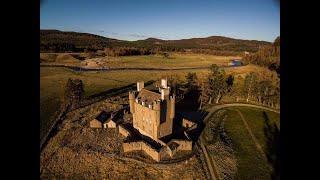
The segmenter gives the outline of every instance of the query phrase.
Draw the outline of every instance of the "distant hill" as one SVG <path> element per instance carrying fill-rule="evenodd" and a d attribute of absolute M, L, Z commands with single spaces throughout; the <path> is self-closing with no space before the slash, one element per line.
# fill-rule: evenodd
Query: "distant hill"
<path fill-rule="evenodd" d="M 221 36 L 212 36 L 205 38 L 196 38 L 176 40 L 165 40 L 154 38 L 148 38 L 144 40 L 130 41 L 126 41 L 108 38 L 102 36 L 86 33 L 70 32 L 66 32 L 55 30 L 40 30 L 40 46 L 42 51 L 64 51 L 83 51 L 83 49 L 94 49 L 92 50 L 102 49 L 106 47 L 132 47 L 143 48 L 156 49 L 160 51 L 180 51 L 191 50 L 195 52 L 202 52 L 206 53 L 214 51 L 229 52 L 242 52 L 247 51 L 252 52 L 256 52 L 259 48 L 261 46 L 271 45 L 272 43 L 264 41 L 235 39 Z"/>
<path fill-rule="evenodd" d="M 69 51 L 67 50 L 74 51 L 78 51 L 76 50 L 82 51 L 82 50 L 87 48 L 92 49 L 102 49 L 107 46 L 112 42 L 119 42 L 119 40 L 104 37 L 97 35 L 87 33 L 71 32 L 66 32 L 55 30 L 40 30 L 40 49 L 49 51 L 49 50 L 56 51 Z"/>
<path fill-rule="evenodd" d="M 252 52 L 256 52 L 260 46 L 264 46 L 272 44 L 270 42 L 253 40 L 247 40 L 235 39 L 227 37 L 219 36 L 209 36 L 211 37 L 201 38 L 182 39 L 180 40 L 164 40 L 153 38 L 149 38 L 145 40 L 139 41 L 142 42 L 157 45 L 161 44 L 163 46 L 169 46 L 178 48 L 193 49 L 207 49 L 219 51 L 227 51 L 242 52 L 247 51 Z"/>

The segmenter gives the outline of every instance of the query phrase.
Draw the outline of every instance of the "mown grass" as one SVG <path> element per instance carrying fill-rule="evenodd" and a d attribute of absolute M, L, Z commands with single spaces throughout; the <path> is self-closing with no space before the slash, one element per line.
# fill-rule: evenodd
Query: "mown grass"
<path fill-rule="evenodd" d="M 280 131 L 280 114 L 271 112 L 269 111 L 265 111 L 260 109 L 247 107 L 241 107 L 241 112 L 246 120 L 248 124 L 259 143 L 262 147 L 264 150 L 266 146 L 266 138 L 263 130 L 266 125 L 265 120 L 265 116 L 262 114 L 265 112 L 267 116 L 267 117 L 270 121 L 271 126 L 274 122 L 279 129 Z"/>
<path fill-rule="evenodd" d="M 105 67 L 113 68 L 117 67 L 124 67 L 147 68 L 167 68 L 190 67 L 207 67 L 213 64 L 222 65 L 227 65 L 228 60 L 237 59 L 241 59 L 241 56 L 217 56 L 201 54 L 185 53 L 171 53 L 169 58 L 165 58 L 160 55 L 149 55 L 131 56 L 109 57 L 105 57 L 101 58 L 101 64 Z M 40 58 L 44 60 L 42 62 L 48 63 L 59 64 L 81 65 L 81 61 L 77 61 L 74 57 L 65 53 L 40 53 Z M 86 56 L 83 52 L 80 56 Z"/>
<path fill-rule="evenodd" d="M 264 147 L 266 143 L 266 138 L 264 135 L 264 129 L 265 123 L 263 115 L 263 112 L 266 112 L 267 116 L 270 118 L 270 122 L 274 122 L 280 126 L 280 116 L 276 113 L 255 108 L 243 107 L 234 107 L 226 109 L 228 114 L 227 118 L 225 122 L 225 128 L 226 132 L 231 139 L 233 144 L 233 149 L 236 157 L 237 163 L 237 171 L 234 179 L 270 179 L 272 168 L 265 157 L 257 150 L 256 146 L 251 138 L 236 109 L 240 110 L 244 116 L 249 126 L 254 134 L 258 140 L 260 145 Z"/>
<path fill-rule="evenodd" d="M 165 68 L 188 67 L 207 67 L 213 64 L 222 65 L 227 65 L 228 60 L 235 59 L 239 59 L 242 57 L 234 56 L 218 56 L 199 54 L 187 54 L 173 53 L 169 59 L 163 57 L 158 55 L 136 56 L 126 56 L 118 58 L 103 58 L 102 60 L 106 66 L 111 67 L 144 67 Z"/>

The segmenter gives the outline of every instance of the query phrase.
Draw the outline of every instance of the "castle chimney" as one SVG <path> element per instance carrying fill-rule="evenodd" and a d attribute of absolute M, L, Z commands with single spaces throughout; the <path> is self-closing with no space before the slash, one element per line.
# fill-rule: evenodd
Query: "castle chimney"
<path fill-rule="evenodd" d="M 161 78 L 161 84 L 162 88 L 167 88 L 167 79 L 163 78 L 162 80 Z"/>
<path fill-rule="evenodd" d="M 142 81 L 138 82 L 137 83 L 137 90 L 138 92 L 142 90 L 144 87 L 144 82 Z"/>
<path fill-rule="evenodd" d="M 169 96 L 169 89 L 161 89 L 161 99 L 163 100 Z"/>

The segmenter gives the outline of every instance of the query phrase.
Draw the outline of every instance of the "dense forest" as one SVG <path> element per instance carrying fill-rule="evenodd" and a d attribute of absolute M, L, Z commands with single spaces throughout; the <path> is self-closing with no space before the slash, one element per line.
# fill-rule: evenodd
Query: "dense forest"
<path fill-rule="evenodd" d="M 279 74 L 280 74 L 280 36 L 276 38 L 276 39 L 272 45 L 265 46 L 261 48 L 255 53 L 251 55 L 246 56 L 242 58 L 242 62 L 245 64 L 253 64 L 268 68 L 275 71 Z"/>
<path fill-rule="evenodd" d="M 70 32 L 66 32 L 55 30 L 40 30 L 40 51 L 43 52 L 64 52 L 68 51 L 75 52 L 80 52 L 85 50 L 83 49 L 88 49 L 96 51 L 98 49 L 102 49 L 107 46 L 112 42 L 118 41 L 118 40 L 107 38 L 100 36 L 86 33 Z"/>
<path fill-rule="evenodd" d="M 40 30 L 40 52 L 73 52 L 92 51 L 96 52 L 99 50 L 107 51 L 111 49 L 115 52 L 110 54 L 125 55 L 138 54 L 144 55 L 147 50 L 151 55 L 151 52 L 190 52 L 207 54 L 218 55 L 232 55 L 243 54 L 244 51 L 253 52 L 257 52 L 259 48 L 272 44 L 266 41 L 246 40 L 236 39 L 218 36 L 213 36 L 205 38 L 198 38 L 175 40 L 164 40 L 153 38 L 149 38 L 144 40 L 132 41 L 123 41 L 86 33 L 70 32 L 66 32 L 55 30 Z M 116 53 L 121 51 L 123 53 Z M 133 48 L 135 52 L 132 52 Z"/>

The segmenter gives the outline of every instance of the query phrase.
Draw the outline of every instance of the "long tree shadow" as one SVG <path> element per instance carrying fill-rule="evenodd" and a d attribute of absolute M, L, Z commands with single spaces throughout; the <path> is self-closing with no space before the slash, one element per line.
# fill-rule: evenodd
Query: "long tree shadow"
<path fill-rule="evenodd" d="M 135 90 L 136 88 L 136 83 L 132 83 L 130 84 L 122 87 L 110 89 L 109 90 L 100 92 L 96 94 L 94 94 L 84 99 L 84 100 L 81 107 L 87 106 L 89 105 L 97 102 L 110 97 L 117 96 L 130 91 L 131 90 Z M 154 83 L 156 81 L 151 80 L 147 82 L 146 81 L 145 86 L 148 86 Z"/>
<path fill-rule="evenodd" d="M 271 124 L 270 120 L 266 112 L 263 112 L 263 117 L 265 121 L 264 129 L 264 133 L 266 141 L 266 145 L 265 150 L 266 156 L 273 169 L 271 176 L 272 179 L 280 179 L 280 130 L 276 124 L 275 123 Z"/>

